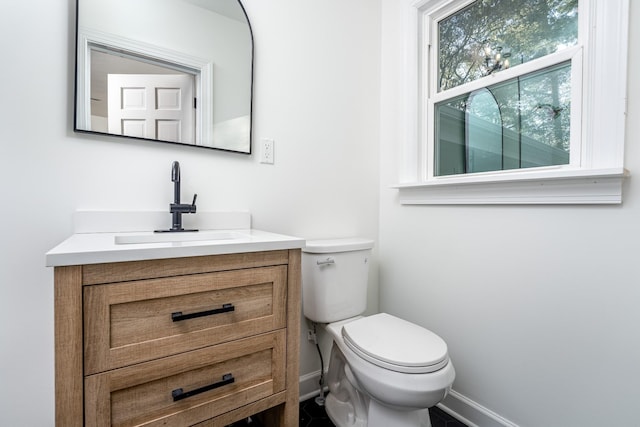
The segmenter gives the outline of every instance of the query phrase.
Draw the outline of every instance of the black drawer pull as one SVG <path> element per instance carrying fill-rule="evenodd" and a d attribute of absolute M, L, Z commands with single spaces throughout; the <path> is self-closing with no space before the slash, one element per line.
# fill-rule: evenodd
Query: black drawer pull
<path fill-rule="evenodd" d="M 188 314 L 182 314 L 182 312 L 176 312 L 172 313 L 171 317 L 174 322 L 190 319 L 202 317 L 217 314 L 229 312 L 234 311 L 235 307 L 231 304 L 223 304 L 222 308 Z"/>
<path fill-rule="evenodd" d="M 213 389 L 221 387 L 225 385 L 233 383 L 235 380 L 232 374 L 224 374 L 221 381 L 216 383 L 205 386 L 185 393 L 181 387 L 172 391 L 172 396 L 174 402 L 196 395 Z"/>

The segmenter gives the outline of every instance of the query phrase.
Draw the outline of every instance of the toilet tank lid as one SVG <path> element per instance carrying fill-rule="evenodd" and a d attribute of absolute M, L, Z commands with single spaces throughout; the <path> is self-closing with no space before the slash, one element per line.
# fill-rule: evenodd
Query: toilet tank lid
<path fill-rule="evenodd" d="M 303 252 L 308 253 L 326 253 L 345 252 L 363 250 L 372 249 L 374 245 L 374 241 L 370 239 L 354 237 L 350 238 L 329 239 L 319 240 L 308 240 L 306 243 L 306 247 L 302 249 Z"/>

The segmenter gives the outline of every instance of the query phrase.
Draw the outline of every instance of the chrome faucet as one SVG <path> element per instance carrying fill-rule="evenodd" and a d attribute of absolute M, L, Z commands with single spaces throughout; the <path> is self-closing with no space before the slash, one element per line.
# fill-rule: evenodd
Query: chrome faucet
<path fill-rule="evenodd" d="M 196 213 L 196 204 L 197 194 L 194 194 L 193 200 L 191 204 L 184 204 L 180 203 L 181 196 L 180 193 L 180 166 L 178 161 L 174 161 L 172 165 L 171 180 L 174 184 L 174 202 L 170 204 L 170 212 L 172 215 L 172 228 L 165 230 L 156 230 L 156 232 L 178 232 L 199 231 L 196 229 L 184 229 L 182 226 L 182 214 Z"/>

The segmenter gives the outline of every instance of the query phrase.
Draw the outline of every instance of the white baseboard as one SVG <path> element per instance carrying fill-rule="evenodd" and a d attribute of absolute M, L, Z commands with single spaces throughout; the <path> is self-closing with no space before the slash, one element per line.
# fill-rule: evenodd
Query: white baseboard
<path fill-rule="evenodd" d="M 312 372 L 299 377 L 300 397 L 300 401 L 304 401 L 319 395 L 319 389 L 320 370 Z"/>
<path fill-rule="evenodd" d="M 441 403 L 436 406 L 453 416 L 470 427 L 519 427 L 519 426 L 485 407 L 455 391 L 451 390 L 447 397 Z"/>

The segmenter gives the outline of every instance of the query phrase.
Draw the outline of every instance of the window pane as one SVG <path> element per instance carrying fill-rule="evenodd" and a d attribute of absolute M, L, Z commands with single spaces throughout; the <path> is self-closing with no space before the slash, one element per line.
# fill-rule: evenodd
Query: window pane
<path fill-rule="evenodd" d="M 528 0 L 524 1 L 502 0 L 477 0 L 465 8 L 446 18 L 438 23 L 438 91 L 445 90 L 480 78 L 503 69 L 536 59 L 577 43 L 578 11 L 578 0 Z"/>
<path fill-rule="evenodd" d="M 571 63 L 567 62 L 435 104 L 435 176 L 569 164 L 571 89 Z"/>
<path fill-rule="evenodd" d="M 503 126 L 499 106 L 496 99 L 490 90 L 484 88 L 473 92 L 469 95 L 466 106 L 466 133 L 465 137 L 467 173 L 501 170 L 503 166 L 502 147 L 503 149 L 502 132 Z"/>

